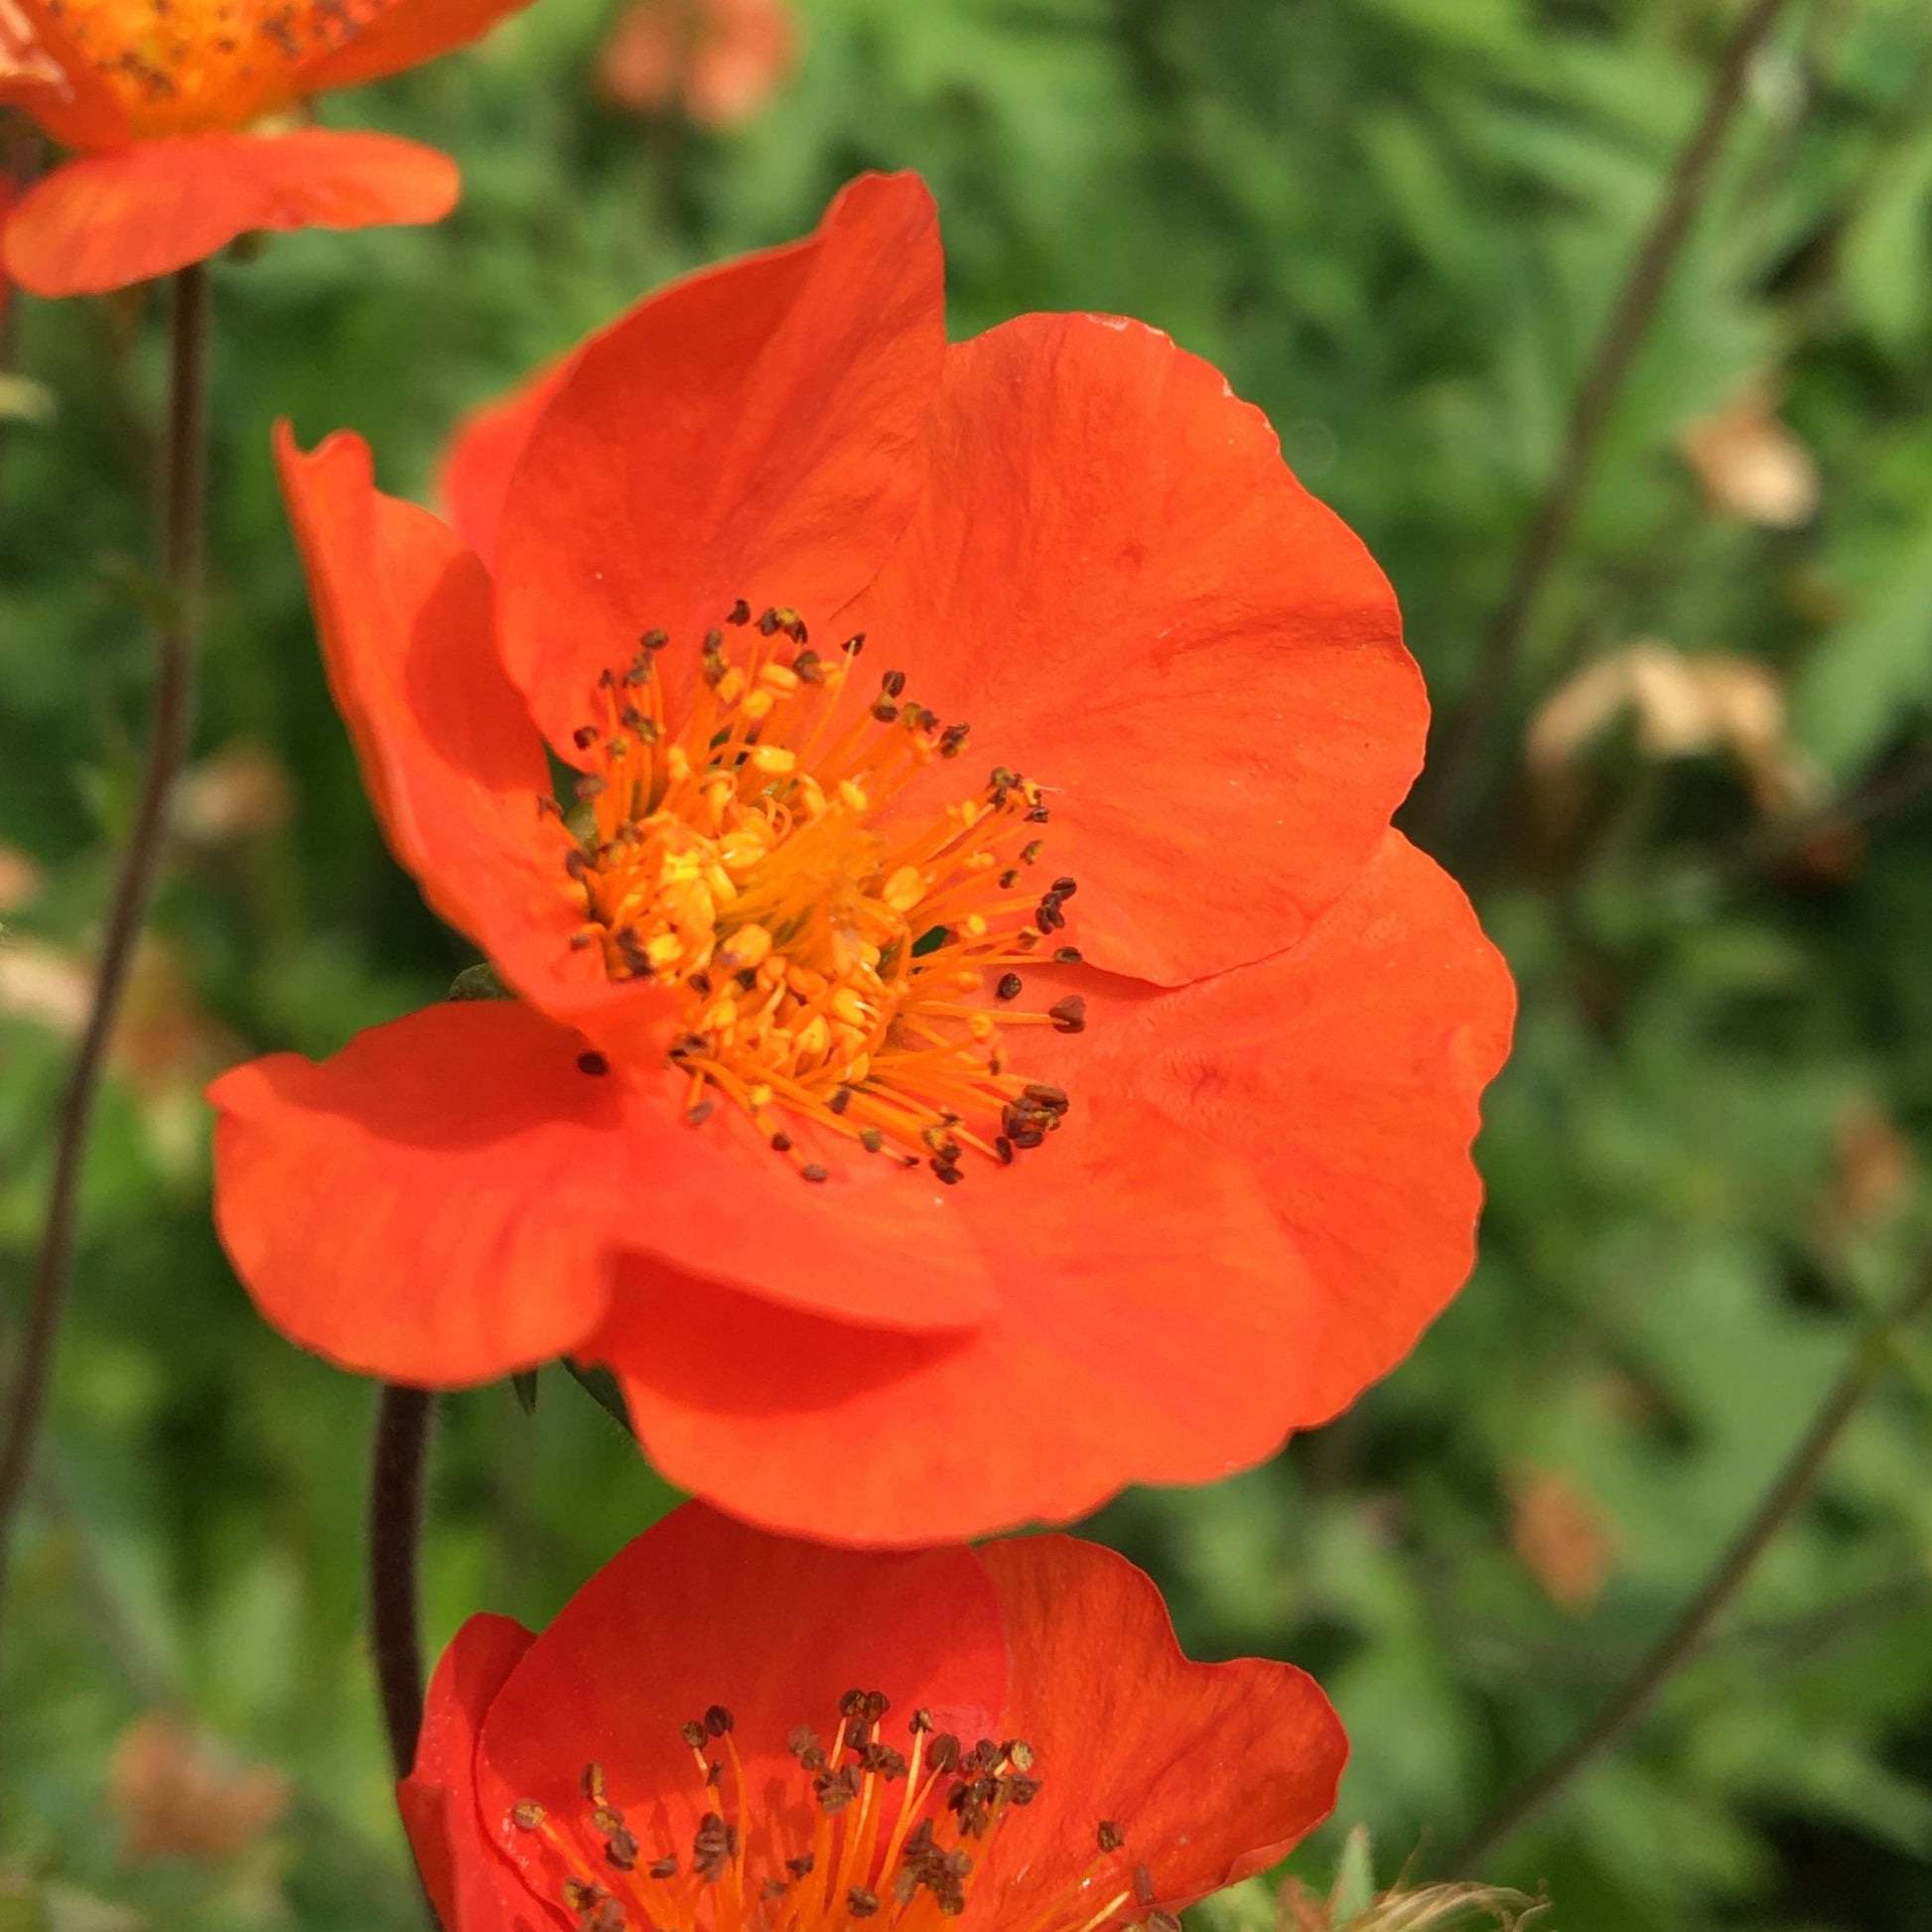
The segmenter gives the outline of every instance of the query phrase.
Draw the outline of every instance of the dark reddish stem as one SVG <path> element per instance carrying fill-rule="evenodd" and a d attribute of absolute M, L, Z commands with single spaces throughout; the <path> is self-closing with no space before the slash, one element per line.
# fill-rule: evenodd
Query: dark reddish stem
<path fill-rule="evenodd" d="M 1662 1685 L 1699 1649 L 1716 1618 L 1733 1600 L 1767 1547 L 1800 1508 L 1849 1423 L 1885 1375 L 1897 1336 L 1932 1304 L 1932 1264 L 1928 1264 L 1892 1310 L 1863 1336 L 1805 1432 L 1750 1516 L 1689 1603 L 1677 1615 L 1587 1727 L 1565 1749 L 1509 1793 L 1446 1860 L 1445 1872 L 1451 1877 L 1469 1876 L 1501 1843 L 1541 1811 L 1641 1717 Z"/>
<path fill-rule="evenodd" d="M 406 1777 L 414 1764 L 424 1702 L 418 1572 L 424 1508 L 424 1484 L 433 1401 L 429 1391 L 387 1384 L 381 1389 L 371 1461 L 368 1526 L 368 1576 L 371 1649 L 392 1764 L 398 1779 Z"/>
<path fill-rule="evenodd" d="M 200 614 L 205 481 L 207 286 L 205 268 L 197 264 L 179 271 L 174 280 L 170 406 L 163 517 L 167 608 L 157 631 L 155 690 L 147 760 L 136 810 L 114 891 L 87 1018 L 64 1097 L 57 1129 L 54 1170 L 27 1318 L 0 1428 L 0 1605 L 4 1608 L 7 1560 L 16 1519 L 27 1489 L 54 1363 L 71 1266 L 78 1199 L 94 1106 L 130 967 L 162 863 L 170 798 L 189 744 Z"/>
<path fill-rule="evenodd" d="M 1410 818 L 1421 843 L 1440 853 L 1459 830 L 1480 775 L 1482 758 L 1510 692 L 1524 642 L 1554 568 L 1564 550 L 1627 375 L 1692 226 L 1743 93 L 1751 64 L 1789 0 L 1751 0 L 1720 56 L 1703 115 L 1675 163 L 1665 193 L 1576 391 L 1559 457 L 1518 551 L 1505 595 L 1488 632 L 1469 689 L 1443 732 Z"/>

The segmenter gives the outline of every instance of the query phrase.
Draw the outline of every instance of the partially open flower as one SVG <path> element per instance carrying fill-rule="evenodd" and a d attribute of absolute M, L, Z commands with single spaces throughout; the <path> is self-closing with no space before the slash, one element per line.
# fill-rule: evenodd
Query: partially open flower
<path fill-rule="evenodd" d="M 1319 1687 L 1290 1665 L 1255 1659 L 1201 1666 L 1181 1656 L 1155 1586 L 1112 1552 L 1057 1536 L 897 1554 L 860 1553 L 777 1539 L 690 1505 L 655 1526 L 592 1579 L 540 1637 L 501 1617 L 476 1616 L 460 1631 L 433 1678 L 415 1769 L 399 1791 L 404 1819 L 446 1932 L 842 1932 L 873 1919 L 900 1931 L 1093 1932 L 1133 1925 L 1173 1932 L 1181 1906 L 1276 1862 L 1330 1813 L 1347 1741 Z"/>
<path fill-rule="evenodd" d="M 392 844 L 439 911 L 476 940 L 519 1001 L 443 1006 L 362 1035 L 326 1065 L 276 1054 L 217 1082 L 217 1220 L 236 1268 L 271 1320 L 343 1364 L 425 1386 L 487 1379 L 564 1351 L 613 1367 L 645 1449 L 672 1479 L 756 1521 L 854 1542 L 908 1543 L 1080 1514 L 1128 1482 L 1216 1480 L 1337 1410 L 1402 1356 L 1468 1271 L 1479 1188 L 1468 1155 L 1479 1093 L 1506 1050 L 1513 993 L 1460 892 L 1387 824 L 1419 761 L 1426 709 L 1387 584 L 1354 537 L 1293 481 L 1264 419 L 1166 336 L 1114 317 L 1031 316 L 949 349 L 932 205 L 914 180 L 869 178 L 845 192 L 813 238 L 685 282 L 640 306 L 490 418 L 447 474 L 466 534 L 372 489 L 367 450 L 346 436 L 280 459 L 336 691 Z"/>
<path fill-rule="evenodd" d="M 524 0 L 307 0 L 258 8 L 234 0 L 0 0 L 0 107 L 18 107 L 75 156 L 29 189 L 4 221 L 4 270 L 25 288 L 48 297 L 101 291 L 155 277 L 207 257 L 247 231 L 435 221 L 455 206 L 459 178 L 449 157 L 414 143 L 375 133 L 325 130 L 297 124 L 290 112 L 318 92 L 367 81 L 422 62 L 474 39 Z"/>

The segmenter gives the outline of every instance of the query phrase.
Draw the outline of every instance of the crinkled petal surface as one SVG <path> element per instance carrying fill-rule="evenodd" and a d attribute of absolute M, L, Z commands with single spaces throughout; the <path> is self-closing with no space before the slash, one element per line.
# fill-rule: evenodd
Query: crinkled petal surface
<path fill-rule="evenodd" d="M 454 162 L 434 149 L 382 134 L 306 129 L 270 136 L 210 132 L 156 140 L 68 161 L 33 187 L 7 220 L 4 263 L 12 278 L 38 295 L 56 297 L 106 291 L 160 276 L 210 256 L 247 231 L 435 222 L 456 204 L 460 185 Z"/>
<path fill-rule="evenodd" d="M 717 1800 L 700 1782 L 678 1727 L 716 1702 L 729 1708 L 749 1791 L 789 1793 L 752 1820 L 746 1856 L 761 1861 L 760 1831 L 808 1821 L 804 1792 L 786 1738 L 801 1722 L 829 1735 L 837 1724 L 839 1699 L 852 1687 L 884 1689 L 897 1711 L 928 1706 L 939 1725 L 971 1738 L 997 1730 L 1008 1690 L 1008 1651 L 993 1584 L 972 1552 L 962 1546 L 902 1554 L 855 1552 L 767 1536 L 688 1504 L 637 1539 L 587 1583 L 508 1677 L 483 1724 L 479 1785 L 482 1816 L 542 1896 L 557 1896 L 563 1873 L 541 1847 L 507 1823 L 512 1806 L 529 1800 L 566 1815 L 583 1810 L 576 1780 L 587 1761 L 603 1764 L 612 1802 L 650 1856 L 687 1849 L 701 1813 Z"/>
<path fill-rule="evenodd" d="M 942 268 L 933 203 L 917 178 L 871 176 L 844 190 L 811 238 L 694 276 L 651 298 L 585 347 L 534 432 L 510 485 L 496 557 L 505 665 L 560 752 L 585 720 L 598 673 L 627 661 L 643 629 L 662 626 L 695 657 L 696 638 L 739 598 L 793 607 L 824 622 L 867 583 L 912 513 L 924 468 L 919 431 L 944 358 Z"/>
<path fill-rule="evenodd" d="M 1169 993 L 1083 970 L 1064 977 L 1087 998 L 1088 1030 L 1079 1039 L 1041 1038 L 1032 1065 L 1039 1078 L 1077 1081 L 1083 1093 L 1132 1095 L 1254 1171 L 1325 1308 L 1324 1340 L 1286 1420 L 1301 1428 L 1327 1420 L 1402 1358 L 1466 1278 L 1472 1265 L 1482 1186 L 1469 1150 L 1480 1125 L 1480 1095 L 1507 1055 L 1516 1005 L 1511 976 L 1455 882 L 1397 833 L 1388 833 L 1367 869 L 1291 951 Z"/>
<path fill-rule="evenodd" d="M 555 1012 L 597 1008 L 613 998 L 601 966 L 568 944 L 583 916 L 571 903 L 564 867 L 572 842 L 557 818 L 539 812 L 538 798 L 553 791 L 548 759 L 524 702 L 503 676 L 494 652 L 491 595 L 487 573 L 460 537 L 431 513 L 374 489 L 368 450 L 358 437 L 338 433 L 304 456 L 284 423 L 276 430 L 277 466 L 310 588 L 332 691 L 355 744 L 364 778 L 392 851 L 418 882 L 433 909 L 480 945 L 511 982 Z"/>
<path fill-rule="evenodd" d="M 398 1785 L 398 1804 L 425 1885 L 446 1932 L 560 1932 L 570 1924 L 561 1910 L 541 1905 L 483 1828 L 477 1795 L 478 1747 L 484 1717 L 514 1667 L 537 1640 L 511 1618 L 478 1614 L 464 1624 L 438 1664 L 426 1693 L 421 1733 L 412 1774 Z"/>
<path fill-rule="evenodd" d="M 1314 1680 L 1288 1664 L 1252 1659 L 1205 1665 L 1183 1657 L 1161 1595 L 1147 1576 L 1111 1551 L 1062 1536 L 996 1541 L 978 1554 L 997 1590 L 1013 1665 L 1005 1732 L 1031 1743 L 1044 1775 L 1046 1797 L 1008 1819 L 990 1849 L 967 1917 L 987 1929 L 1031 1922 L 1036 1910 L 1070 1891 L 1093 1863 L 1097 1822 L 1116 1821 L 1127 1836 L 1123 1860 L 1147 1864 L 1158 1904 L 1174 1909 L 1276 1863 L 1331 1813 L 1348 1746 L 1340 1722 Z"/>
<path fill-rule="evenodd" d="M 1259 1460 L 1279 1445 L 1319 1357 L 1323 1311 L 1251 1174 L 1138 1103 L 1111 1100 L 1068 1124 L 1045 1149 L 1008 1171 L 973 1175 L 938 1203 L 979 1242 L 1002 1300 L 999 1315 L 967 1334 L 899 1335 L 787 1311 L 701 1274 L 636 1260 L 621 1274 L 608 1324 L 583 1350 L 618 1371 L 644 1449 L 671 1479 L 756 1522 L 846 1542 L 888 1545 L 979 1534 L 1032 1519 L 1071 1520 L 1132 1481 L 1210 1481 Z M 917 1249 L 881 1257 L 913 1296 L 921 1294 Z"/>
<path fill-rule="evenodd" d="M 1080 945 L 1102 967 L 1171 985 L 1291 945 L 1369 858 L 1420 764 L 1428 712 L 1418 670 L 1402 645 L 1394 593 L 1357 538 L 1293 479 L 1265 417 L 1233 396 L 1218 371 L 1140 323 L 1091 316 L 1027 316 L 950 350 L 927 434 L 929 481 L 906 536 L 840 628 L 861 629 L 921 703 L 972 725 L 975 751 L 1049 787 L 1052 864 L 1080 880 Z M 907 791 L 907 812 L 930 800 L 930 784 Z"/>
<path fill-rule="evenodd" d="M 234 1266 L 268 1319 L 298 1341 L 348 1368 L 438 1388 L 490 1379 L 585 1344 L 606 1311 L 618 1259 L 647 1243 L 666 1266 L 757 1288 L 769 1304 L 897 1331 L 952 1330 L 987 1316 L 1000 1305 L 987 1263 L 965 1228 L 932 1212 L 929 1187 L 892 1185 L 898 1173 L 882 1171 L 835 1193 L 808 1185 L 755 1136 L 691 1128 L 664 1095 L 585 1068 L 586 1041 L 519 1003 L 482 1001 L 439 1006 L 362 1034 L 326 1063 L 282 1053 L 236 1067 L 216 1080 L 215 1220 Z"/>

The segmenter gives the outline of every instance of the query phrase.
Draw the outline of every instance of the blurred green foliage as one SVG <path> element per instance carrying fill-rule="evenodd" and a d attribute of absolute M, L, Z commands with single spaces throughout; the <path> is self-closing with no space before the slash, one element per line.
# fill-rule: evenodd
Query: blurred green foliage
<path fill-rule="evenodd" d="M 452 418 L 674 272 L 802 230 L 860 167 L 917 167 L 942 205 L 956 334 L 1034 307 L 1123 310 L 1165 327 L 1270 411 L 1296 470 L 1359 528 L 1394 579 L 1439 705 L 1452 710 L 1561 433 L 1568 398 L 1738 7 L 1691 0 L 802 0 L 804 63 L 757 119 L 723 136 L 602 105 L 591 82 L 607 0 L 541 0 L 479 49 L 324 107 L 325 119 L 407 131 L 462 160 L 466 202 L 439 230 L 299 235 L 216 271 L 211 607 L 197 773 L 88 1180 L 81 1270 L 9 1627 L 0 1768 L 0 1925 L 371 1931 L 417 1923 L 360 1645 L 360 1495 L 372 1391 L 290 1350 L 255 1319 L 210 1236 L 199 1079 L 243 1050 L 333 1050 L 351 1031 L 437 997 L 468 958 L 384 855 L 326 692 L 268 463 L 270 419 L 370 434 L 387 486 L 421 494 Z M 1295 1867 L 1326 1881 L 1349 1825 L 1370 1824 L 1384 1868 L 1441 1851 L 1582 1724 L 1707 1570 L 1804 1426 L 1873 1304 L 1897 1293 L 1932 1231 L 1922 1173 L 1932 1113 L 1932 19 L 1919 0 L 1809 0 L 1758 62 L 1722 170 L 1619 405 L 1601 468 L 1525 656 L 1463 872 L 1521 980 L 1524 1021 L 1480 1149 L 1492 1195 L 1477 1278 L 1402 1371 L 1271 1467 L 1207 1492 L 1130 1494 L 1094 1526 L 1156 1570 L 1196 1652 L 1290 1655 L 1323 1678 L 1355 1739 L 1339 1816 Z M 1918 1337 L 1733 1613 L 1638 1728 L 1483 1874 L 1550 1890 L 1562 1932 L 1892 1932 L 1932 1923 L 1932 1344 Z M 6 428 L 0 476 L 0 875 L 17 902 L 0 955 L 0 1286 L 18 1307 L 43 1196 L 74 958 L 93 932 L 134 783 L 148 668 L 142 607 L 162 356 L 159 305 L 142 297 L 23 307 L 19 362 L 56 408 Z M 538 1621 L 669 1497 L 584 1393 L 550 1369 L 529 1417 L 505 1385 L 443 1406 L 427 1583 L 433 1638 L 483 1605 Z M 1663 758 L 1626 719 L 1527 769 L 1524 727 L 1568 676 L 1643 637 L 1757 664 L 1790 704 L 1752 739 Z M 293 1781 L 284 1821 L 231 1859 L 129 1861 L 104 1767 L 127 1725 L 163 1707 Z M 1765 528 L 1701 491 L 1681 439 L 1756 377 L 1817 466 L 1817 513 Z"/>

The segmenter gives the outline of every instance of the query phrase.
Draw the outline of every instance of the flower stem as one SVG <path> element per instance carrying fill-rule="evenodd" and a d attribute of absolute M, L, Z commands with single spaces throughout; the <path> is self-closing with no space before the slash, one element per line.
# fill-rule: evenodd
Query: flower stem
<path fill-rule="evenodd" d="M 420 1634 L 418 1561 L 422 1530 L 424 1480 L 433 1398 L 427 1390 L 385 1384 L 381 1390 L 371 1462 L 368 1529 L 368 1576 L 371 1649 L 392 1763 L 400 1781 L 413 1767 L 422 1719 L 424 1679 Z"/>
<path fill-rule="evenodd" d="M 1504 597 L 1486 636 L 1470 686 L 1444 731 L 1410 814 L 1418 840 L 1439 853 L 1460 830 L 1497 716 L 1506 702 L 1522 647 L 1550 576 L 1565 547 L 1626 378 L 1690 230 L 1744 90 L 1751 64 L 1789 0 L 1754 0 L 1739 18 L 1719 60 L 1701 119 L 1675 162 L 1668 186 L 1574 395 L 1564 443 L 1520 547 Z"/>
<path fill-rule="evenodd" d="M 25 1495 L 49 1386 L 71 1266 L 78 1198 L 94 1104 L 132 959 L 161 866 L 171 791 L 188 750 L 200 617 L 206 442 L 206 378 L 208 294 L 205 268 L 198 264 L 180 270 L 174 279 L 170 400 L 164 503 L 164 564 L 169 602 L 157 630 L 153 713 L 145 772 L 127 845 L 117 877 L 89 1010 L 59 1116 L 54 1170 L 24 1334 L 5 1406 L 0 1443 L 0 1606 L 4 1605 L 7 1560 L 14 1524 Z"/>
<path fill-rule="evenodd" d="M 1465 1876 L 1606 1749 L 1640 1716 L 1661 1686 L 1699 1647 L 1717 1616 L 1731 1602 L 1768 1546 L 1799 1509 L 1848 1424 L 1886 1373 L 1896 1336 L 1932 1303 L 1932 1264 L 1928 1264 L 1888 1312 L 1876 1320 L 1861 1340 L 1805 1432 L 1750 1516 L 1698 1590 L 1585 1729 L 1564 1750 L 1511 1791 L 1443 1862 L 1447 1875 Z"/>

